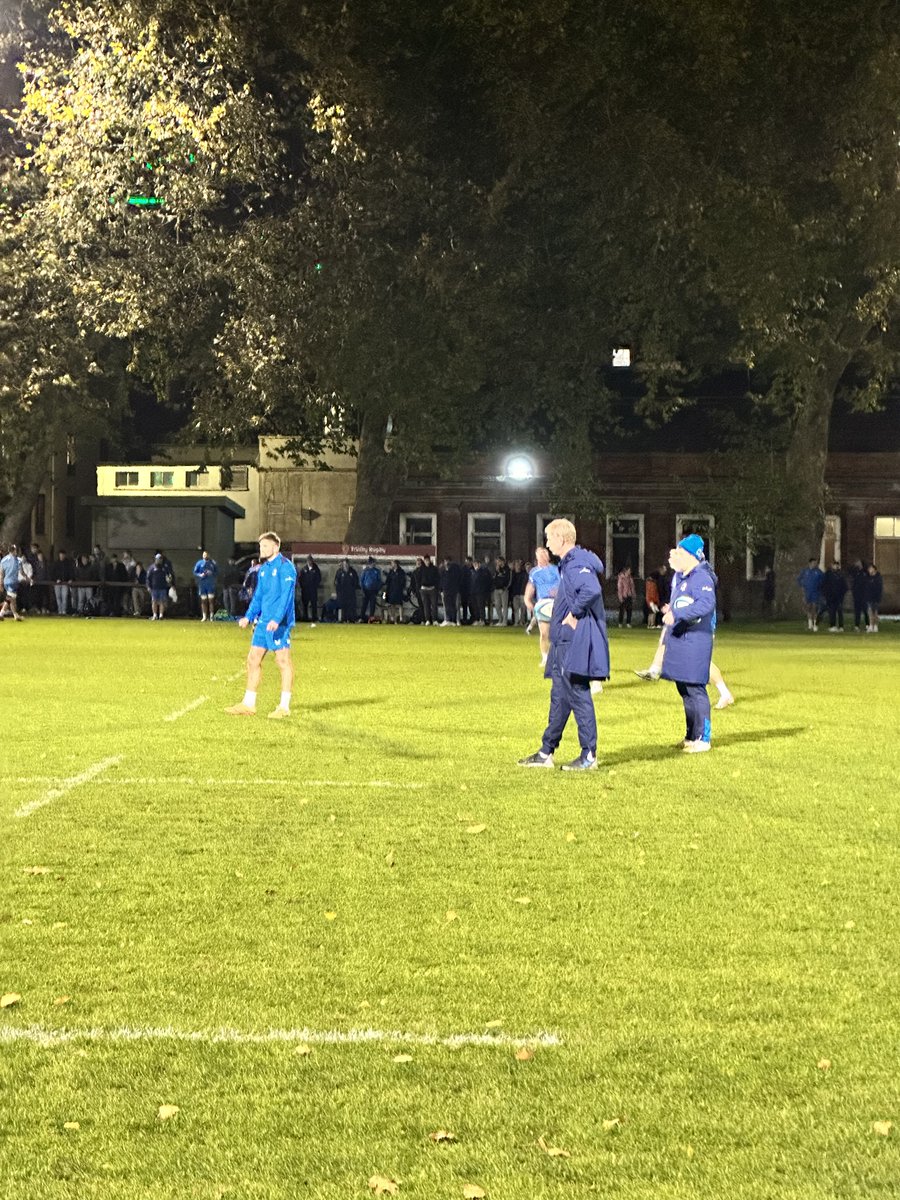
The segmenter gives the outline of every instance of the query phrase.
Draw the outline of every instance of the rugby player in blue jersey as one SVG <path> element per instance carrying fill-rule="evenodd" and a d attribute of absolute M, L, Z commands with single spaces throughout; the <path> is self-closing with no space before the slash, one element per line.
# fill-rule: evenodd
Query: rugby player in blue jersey
<path fill-rule="evenodd" d="M 267 653 L 273 652 L 281 675 L 281 694 L 279 704 L 268 716 L 272 719 L 283 719 L 289 716 L 294 674 L 291 653 L 291 629 L 295 622 L 294 602 L 297 573 L 293 563 L 280 553 L 280 536 L 270 531 L 259 536 L 260 563 L 255 591 L 247 613 L 238 623 L 242 629 L 254 623 L 254 630 L 247 662 L 247 685 L 243 701 L 224 710 L 234 716 L 255 716 L 258 687 L 261 680 L 263 659 Z"/>
<path fill-rule="evenodd" d="M 530 619 L 537 619 L 540 636 L 541 666 L 546 665 L 550 647 L 550 623 L 552 611 L 552 601 L 556 596 L 561 576 L 558 567 L 551 562 L 550 554 L 545 547 L 539 546 L 535 552 L 535 565 L 529 572 L 529 578 L 524 597 Z M 538 605 L 543 599 L 551 602 L 545 605 Z"/>

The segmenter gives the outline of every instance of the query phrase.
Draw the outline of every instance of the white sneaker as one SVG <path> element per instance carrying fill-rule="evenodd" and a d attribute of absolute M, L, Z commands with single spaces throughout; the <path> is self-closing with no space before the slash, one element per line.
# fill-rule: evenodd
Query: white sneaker
<path fill-rule="evenodd" d="M 838 628 L 835 626 L 831 626 L 833 627 L 829 627 L 829 632 L 832 633 L 838 632 Z"/>
<path fill-rule="evenodd" d="M 708 752 L 711 748 L 711 743 L 702 739 L 698 739 L 693 741 L 686 741 L 683 748 L 684 753 L 697 753 Z"/>
<path fill-rule="evenodd" d="M 735 698 L 729 693 L 721 695 L 715 706 L 716 709 L 720 710 L 732 705 L 735 703 Z"/>
<path fill-rule="evenodd" d="M 445 620 L 444 621 L 440 623 L 440 627 L 450 627 L 455 623 Z"/>

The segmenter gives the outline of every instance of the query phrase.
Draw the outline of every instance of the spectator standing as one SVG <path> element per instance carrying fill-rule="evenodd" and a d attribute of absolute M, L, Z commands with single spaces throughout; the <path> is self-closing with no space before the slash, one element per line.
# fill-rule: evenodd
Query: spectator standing
<path fill-rule="evenodd" d="M 883 578 L 875 563 L 870 563 L 867 569 L 867 605 L 868 623 L 866 632 L 877 634 L 879 630 L 879 611 L 883 593 Z"/>
<path fill-rule="evenodd" d="M 511 571 L 509 597 L 512 613 L 512 625 L 517 626 L 524 626 L 529 622 L 525 600 L 525 593 L 529 578 L 529 573 L 526 564 L 520 559 L 515 559 L 511 565 Z"/>
<path fill-rule="evenodd" d="M 131 580 L 132 586 L 131 590 L 132 610 L 132 616 L 139 617 L 143 615 L 144 607 L 144 598 L 146 590 L 147 571 L 141 562 L 136 561 L 134 565 L 134 572 Z"/>
<path fill-rule="evenodd" d="M 162 552 L 157 552 L 151 565 L 147 572 L 147 586 L 150 594 L 151 606 L 150 621 L 163 620 L 169 598 L 168 593 L 170 576 L 166 569 Z"/>
<path fill-rule="evenodd" d="M 378 594 L 382 584 L 382 575 L 373 556 L 369 556 L 360 576 L 360 584 L 363 597 L 362 614 L 360 618 L 360 623 L 365 623 L 376 614 Z"/>
<path fill-rule="evenodd" d="M 239 616 L 239 605 L 240 593 L 243 580 L 243 574 L 238 566 L 234 557 L 229 557 L 228 562 L 223 572 L 223 600 L 225 608 L 229 616 L 234 617 Z"/>
<path fill-rule="evenodd" d="M 493 574 L 490 568 L 490 557 L 485 557 L 475 570 L 473 582 L 472 598 L 473 626 L 484 626 L 486 621 L 490 622 L 490 609 Z"/>
<path fill-rule="evenodd" d="M 868 624 L 867 603 L 868 581 L 868 573 L 861 559 L 857 559 L 849 571 L 851 592 L 854 611 L 854 626 L 855 632 L 860 633 Z"/>
<path fill-rule="evenodd" d="M 651 629 L 656 628 L 661 607 L 657 573 L 652 573 L 645 578 L 644 589 L 644 611 L 647 628 Z"/>
<path fill-rule="evenodd" d="M 403 606 L 406 594 L 407 582 L 407 576 L 398 560 L 394 560 L 385 578 L 385 599 L 387 606 L 386 623 L 401 624 L 403 617 Z"/>
<path fill-rule="evenodd" d="M 240 592 L 240 598 L 248 607 L 252 600 L 257 585 L 259 568 L 260 564 L 258 559 L 253 557 L 244 575 L 242 586 Z"/>
<path fill-rule="evenodd" d="M 350 564 L 348 559 L 344 558 L 339 569 L 336 573 L 334 583 L 340 610 L 342 623 L 351 623 L 356 621 L 357 607 L 357 591 L 359 587 L 359 578 L 356 571 Z"/>
<path fill-rule="evenodd" d="M 829 632 L 837 632 L 842 633 L 844 629 L 844 614 L 843 610 L 844 598 L 848 589 L 848 582 L 838 562 L 834 561 L 829 571 L 825 573 L 822 588 L 829 615 Z"/>
<path fill-rule="evenodd" d="M 54 585 L 56 606 L 58 615 L 64 616 L 73 610 L 78 611 L 80 598 L 78 589 L 70 589 L 74 574 L 73 565 L 65 550 L 60 550 L 53 568 L 51 575 Z M 75 603 L 70 608 L 70 602 L 74 597 Z"/>
<path fill-rule="evenodd" d="M 506 627 L 508 619 L 509 593 L 511 578 L 510 568 L 502 556 L 497 559 L 496 568 L 493 574 L 492 584 L 493 609 L 496 614 L 496 625 Z"/>
<path fill-rule="evenodd" d="M 776 592 L 776 579 L 774 569 L 768 566 L 765 572 L 763 583 L 763 592 L 762 596 L 763 616 L 766 619 L 771 619 L 773 615 L 774 604 Z"/>
<path fill-rule="evenodd" d="M 38 548 L 34 556 L 33 571 L 33 591 L 35 607 L 42 614 L 47 614 L 50 610 L 49 588 L 50 568 L 42 552 Z"/>
<path fill-rule="evenodd" d="M 426 555 L 423 559 L 423 565 L 421 569 L 419 588 L 422 602 L 423 620 L 425 625 L 436 625 L 438 614 L 438 602 L 437 598 L 440 581 L 440 574 L 437 567 L 432 561 L 430 556 Z"/>
<path fill-rule="evenodd" d="M 670 603 L 662 620 L 666 630 L 662 677 L 675 682 L 684 707 L 687 728 L 682 750 L 691 753 L 709 751 L 711 744 L 710 704 L 707 690 L 716 618 L 716 578 L 705 558 L 702 537 L 690 533 L 670 553 L 670 564 L 675 572 L 670 593 Z"/>
<path fill-rule="evenodd" d="M 460 580 L 460 620 L 462 624 L 471 624 L 473 620 L 472 609 L 472 599 L 475 571 L 475 565 L 471 556 L 467 556 L 462 564 Z"/>
<path fill-rule="evenodd" d="M 308 555 L 305 563 L 299 573 L 299 577 L 301 601 L 301 614 L 302 620 L 316 622 L 318 609 L 318 594 L 322 575 L 319 567 L 312 556 Z"/>
<path fill-rule="evenodd" d="M 124 563 L 120 562 L 117 555 L 113 554 L 106 563 L 105 570 L 105 580 L 108 585 L 107 590 L 107 605 L 110 616 L 121 617 L 128 583 L 128 573 Z"/>
<path fill-rule="evenodd" d="M 811 556 L 807 567 L 798 575 L 797 582 L 802 590 L 807 614 L 808 631 L 817 632 L 824 573 L 819 567 L 816 559 Z"/>
<path fill-rule="evenodd" d="M 33 569 L 30 561 L 23 552 L 18 553 L 19 568 L 18 609 L 20 613 L 29 612 L 32 604 L 32 591 Z"/>
<path fill-rule="evenodd" d="M 73 572 L 76 585 L 72 590 L 72 612 L 79 613 L 84 612 L 92 595 L 92 588 L 88 585 L 88 581 L 92 581 L 94 577 L 94 567 L 92 559 L 87 555 L 79 555 L 74 565 Z"/>
<path fill-rule="evenodd" d="M 656 582 L 659 595 L 658 602 L 661 612 L 664 606 L 670 604 L 672 585 L 672 576 L 669 570 L 668 564 L 664 563 L 655 573 Z"/>
<path fill-rule="evenodd" d="M 620 628 L 625 624 L 631 628 L 634 597 L 635 597 L 635 586 L 630 565 L 626 565 L 617 575 L 617 596 L 619 604 L 618 619 L 618 624 Z"/>
<path fill-rule="evenodd" d="M 439 577 L 440 587 L 444 610 L 444 618 L 441 625 L 445 627 L 460 624 L 459 609 L 459 600 L 462 571 L 460 565 L 447 556 L 442 561 Z"/>
<path fill-rule="evenodd" d="M 20 569 L 18 553 L 16 545 L 10 545 L 0 559 L 0 579 L 5 593 L 3 603 L 0 609 L 0 618 L 11 615 L 16 622 L 24 619 L 18 610 L 18 600 Z"/>
<path fill-rule="evenodd" d="M 215 598 L 218 573 L 217 563 L 211 557 L 208 551 L 204 549 L 192 570 L 196 583 L 201 614 L 201 623 L 212 620 L 215 607 Z"/>
<path fill-rule="evenodd" d="M 92 569 L 92 581 L 99 585 L 105 578 L 105 573 L 106 557 L 105 553 L 99 545 L 95 545 L 90 557 Z M 102 594 L 102 590 L 100 586 L 93 587 L 93 599 L 100 601 Z"/>

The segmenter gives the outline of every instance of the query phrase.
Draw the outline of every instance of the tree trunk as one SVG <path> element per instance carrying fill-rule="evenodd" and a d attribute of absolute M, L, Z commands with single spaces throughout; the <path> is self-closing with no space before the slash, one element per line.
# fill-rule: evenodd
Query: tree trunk
<path fill-rule="evenodd" d="M 807 391 L 796 419 L 784 460 L 786 501 L 793 507 L 787 524 L 795 533 L 776 548 L 775 561 L 776 590 L 775 611 L 778 616 L 797 615 L 802 611 L 803 600 L 796 581 L 799 574 L 807 565 L 810 557 L 819 557 L 825 514 L 825 478 L 830 420 L 836 387 L 850 358 L 849 354 L 826 367 L 808 380 Z"/>
<path fill-rule="evenodd" d="M 368 414 L 363 419 L 357 462 L 357 486 L 356 499 L 345 537 L 345 543 L 358 545 L 375 544 L 384 539 L 392 506 L 400 487 L 407 477 L 407 467 L 404 461 L 388 448 L 386 419 Z"/>
<path fill-rule="evenodd" d="M 37 500 L 47 468 L 47 461 L 23 472 L 24 478 L 17 480 L 0 522 L 0 544 L 7 545 L 12 542 L 20 545 L 30 537 L 30 516 Z"/>

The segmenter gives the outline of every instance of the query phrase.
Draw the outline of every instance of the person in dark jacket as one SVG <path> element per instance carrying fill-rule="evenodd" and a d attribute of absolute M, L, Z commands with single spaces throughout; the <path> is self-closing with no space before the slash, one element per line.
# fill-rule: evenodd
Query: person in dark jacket
<path fill-rule="evenodd" d="M 512 625 L 525 627 L 529 620 L 525 598 L 525 593 L 529 580 L 529 567 L 520 559 L 515 559 L 511 565 L 511 573 L 509 593 L 509 599 L 512 612 Z"/>
<path fill-rule="evenodd" d="M 545 677 L 551 679 L 550 715 L 539 751 L 519 761 L 519 766 L 550 768 L 554 766 L 553 754 L 559 745 L 569 716 L 575 715 L 581 751 L 578 758 L 564 765 L 562 770 L 590 770 L 596 768 L 597 725 L 590 682 L 609 679 L 610 666 L 605 607 L 600 581 L 604 565 L 596 555 L 575 544 L 576 527 L 567 519 L 556 519 L 547 525 L 545 535 L 550 553 L 559 558 L 560 581 L 553 607 L 550 630 L 550 653 L 545 669 Z"/>
<path fill-rule="evenodd" d="M 448 557 L 442 560 L 440 572 L 440 587 L 444 609 L 444 618 L 442 622 L 442 626 L 460 625 L 459 612 L 459 599 L 462 570 L 459 564 Z"/>
<path fill-rule="evenodd" d="M 472 598 L 475 570 L 475 565 L 471 556 L 467 556 L 461 568 L 460 585 L 460 603 L 459 608 L 461 624 L 469 624 L 473 623 Z"/>
<path fill-rule="evenodd" d="M 301 620 L 315 623 L 317 619 L 318 607 L 318 594 L 321 581 L 321 570 L 312 556 L 308 555 L 305 563 L 299 573 L 299 578 L 301 609 Z"/>
<path fill-rule="evenodd" d="M 223 573 L 223 598 L 225 609 L 230 617 L 239 617 L 239 598 L 243 577 L 243 573 L 233 557 L 230 557 Z"/>
<path fill-rule="evenodd" d="M 868 624 L 867 609 L 868 573 L 861 559 L 857 559 L 849 571 L 851 592 L 854 611 L 854 626 L 855 632 L 860 633 Z"/>
<path fill-rule="evenodd" d="M 503 557 L 498 557 L 492 580 L 493 609 L 496 614 L 496 625 L 505 627 L 508 621 L 509 591 L 511 580 L 511 573 L 510 568 Z"/>
<path fill-rule="evenodd" d="M 670 552 L 669 563 L 675 573 L 672 581 L 670 605 L 662 618 L 667 637 L 661 677 L 675 682 L 683 702 L 686 721 L 686 735 L 682 745 L 685 752 L 695 753 L 709 750 L 711 745 L 710 703 L 707 691 L 716 619 L 716 577 L 705 558 L 702 538 L 696 533 L 683 538 Z"/>
<path fill-rule="evenodd" d="M 868 618 L 867 633 L 879 633 L 879 611 L 883 593 L 883 578 L 875 563 L 870 563 L 867 569 L 867 594 L 866 592 Z"/>
<path fill-rule="evenodd" d="M 78 611 L 77 594 L 70 610 L 70 586 L 74 577 L 74 567 L 65 550 L 59 550 L 57 560 L 53 565 L 51 575 L 54 585 L 55 597 L 58 615 L 65 616 L 71 611 Z"/>
<path fill-rule="evenodd" d="M 848 589 L 848 582 L 838 562 L 834 561 L 831 567 L 825 574 L 822 587 L 822 592 L 829 614 L 829 632 L 844 632 L 844 617 L 843 608 L 844 598 Z"/>
<path fill-rule="evenodd" d="M 490 621 L 490 603 L 493 574 L 490 568 L 490 559 L 486 557 L 474 571 L 471 599 L 472 614 L 473 618 L 472 624 L 476 626 L 484 626 L 486 619 Z"/>
<path fill-rule="evenodd" d="M 119 560 L 117 555 L 113 554 L 107 560 L 104 566 L 104 581 L 107 585 L 104 589 L 106 603 L 110 616 L 121 617 L 123 609 L 126 587 L 128 583 L 128 573 L 125 564 Z"/>
<path fill-rule="evenodd" d="M 664 564 L 654 573 L 659 594 L 659 600 L 660 610 L 665 605 L 670 603 L 671 590 L 672 586 L 672 577 L 668 570 L 667 564 Z"/>
<path fill-rule="evenodd" d="M 425 625 L 437 625 L 438 603 L 437 597 L 440 580 L 440 575 L 437 567 L 432 561 L 430 557 L 426 555 L 423 559 L 423 564 L 420 570 L 419 583 L 419 590 L 421 598 L 423 621 Z"/>
<path fill-rule="evenodd" d="M 377 599 L 382 583 L 382 575 L 373 557 L 369 556 L 360 576 L 360 581 L 363 597 L 362 614 L 360 618 L 360 623 L 366 623 L 370 618 L 374 618 L 377 607 Z"/>
<path fill-rule="evenodd" d="M 357 591 L 359 587 L 359 579 L 357 573 L 345 557 L 335 575 L 334 585 L 341 613 L 341 623 L 351 623 L 356 621 L 357 607 Z"/>
<path fill-rule="evenodd" d="M 767 619 L 771 619 L 773 615 L 774 604 L 776 593 L 776 579 L 774 569 L 767 566 L 763 582 L 762 602 L 763 616 Z"/>
<path fill-rule="evenodd" d="M 403 607 L 407 590 L 407 576 L 398 560 L 393 560 L 391 568 L 386 575 L 384 589 L 385 602 L 387 606 L 386 623 L 401 624 L 403 619 Z"/>
<path fill-rule="evenodd" d="M 147 587 L 150 593 L 151 605 L 150 621 L 163 620 L 169 598 L 168 590 L 171 585 L 169 581 L 172 577 L 165 565 L 166 561 L 161 552 L 157 552 L 151 565 L 147 571 Z"/>

